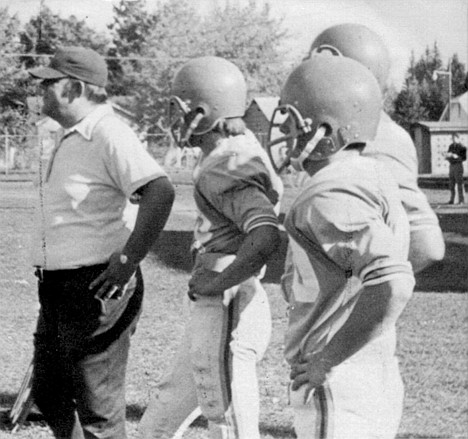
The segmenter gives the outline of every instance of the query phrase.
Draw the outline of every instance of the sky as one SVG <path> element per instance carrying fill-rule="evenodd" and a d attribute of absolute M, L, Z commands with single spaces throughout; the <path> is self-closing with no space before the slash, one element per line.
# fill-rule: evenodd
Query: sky
<path fill-rule="evenodd" d="M 257 0 L 257 4 L 269 3 L 272 17 L 283 18 L 283 26 L 288 32 L 290 37 L 287 43 L 287 53 L 295 60 L 306 54 L 313 39 L 323 30 L 332 25 L 345 22 L 351 22 L 364 24 L 379 33 L 389 48 L 392 60 L 390 79 L 398 90 L 401 86 L 413 50 L 418 59 L 429 45 L 431 48 L 436 41 L 445 65 L 455 52 L 461 62 L 467 64 L 468 52 L 468 0 Z M 106 24 L 112 22 L 112 3 L 118 0 L 42 0 L 51 10 L 65 17 L 73 14 L 86 21 L 88 25 L 102 31 L 106 31 Z M 11 14 L 17 13 L 22 22 L 27 21 L 32 14 L 37 15 L 41 0 L 0 0 L 0 7 L 8 7 Z M 191 0 L 202 14 L 217 5 L 224 5 L 226 0 Z M 154 9 L 159 0 L 145 0 L 149 10 Z M 244 3 L 248 0 L 228 0 L 232 3 Z"/>

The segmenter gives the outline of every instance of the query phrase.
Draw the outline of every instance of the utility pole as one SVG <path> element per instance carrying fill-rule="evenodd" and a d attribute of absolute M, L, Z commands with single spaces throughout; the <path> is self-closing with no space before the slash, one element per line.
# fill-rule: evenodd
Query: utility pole
<path fill-rule="evenodd" d="M 447 70 L 448 71 L 440 70 L 434 70 L 432 78 L 435 82 L 437 80 L 439 76 L 443 76 L 444 75 L 448 76 L 448 113 L 447 111 L 448 117 L 448 121 L 452 120 L 451 119 L 451 104 L 452 84 L 452 80 L 451 63 L 451 59 L 449 59 Z"/>

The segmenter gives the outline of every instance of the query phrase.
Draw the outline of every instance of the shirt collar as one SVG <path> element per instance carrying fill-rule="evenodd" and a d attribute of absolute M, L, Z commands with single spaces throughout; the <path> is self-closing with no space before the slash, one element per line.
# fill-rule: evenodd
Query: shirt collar
<path fill-rule="evenodd" d="M 99 105 L 86 116 L 76 124 L 68 129 L 64 130 L 64 137 L 65 137 L 73 132 L 77 132 L 88 141 L 91 140 L 93 131 L 98 122 L 105 116 L 110 114 L 114 114 L 113 107 L 109 104 L 103 104 Z"/>

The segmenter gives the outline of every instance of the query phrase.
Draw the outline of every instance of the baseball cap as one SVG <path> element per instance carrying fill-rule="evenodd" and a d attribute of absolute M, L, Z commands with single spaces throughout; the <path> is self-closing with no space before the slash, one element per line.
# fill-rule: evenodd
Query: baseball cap
<path fill-rule="evenodd" d="M 103 57 L 93 50 L 82 47 L 65 47 L 57 49 L 56 53 L 50 62 L 49 66 L 39 67 L 28 71 L 34 77 L 42 79 L 57 79 L 67 77 L 72 77 L 97 86 L 105 87 L 107 82 L 108 72 L 106 63 Z"/>

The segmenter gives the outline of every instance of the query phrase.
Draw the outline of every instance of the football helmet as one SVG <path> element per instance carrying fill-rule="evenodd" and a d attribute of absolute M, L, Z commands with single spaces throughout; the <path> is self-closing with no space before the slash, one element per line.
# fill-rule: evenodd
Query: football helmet
<path fill-rule="evenodd" d="M 291 163 L 296 170 L 303 170 L 304 160 L 322 160 L 355 143 L 365 143 L 374 139 L 379 121 L 382 104 L 382 95 L 376 79 L 363 65 L 349 58 L 321 53 L 301 63 L 289 76 L 281 92 L 279 106 L 274 110 L 270 124 L 268 144 L 268 151 L 277 171 L 281 172 Z"/>
<path fill-rule="evenodd" d="M 380 36 L 370 29 L 363 25 L 351 23 L 345 23 L 330 27 L 325 30 L 316 37 L 311 46 L 308 57 L 311 57 L 314 53 L 329 49 L 334 54 L 340 54 L 343 56 L 351 58 L 359 62 L 368 68 L 374 75 L 379 83 L 381 90 L 385 90 L 390 68 L 390 56 L 387 48 Z"/>
<path fill-rule="evenodd" d="M 247 89 L 245 80 L 240 70 L 232 63 L 222 58 L 213 56 L 208 56 L 193 59 L 184 64 L 176 74 L 172 84 L 171 96 L 169 102 L 169 120 L 173 136 L 179 146 L 190 146 L 189 138 L 193 135 L 200 135 L 208 132 L 214 128 L 221 119 L 243 117 L 246 107 Z"/>

